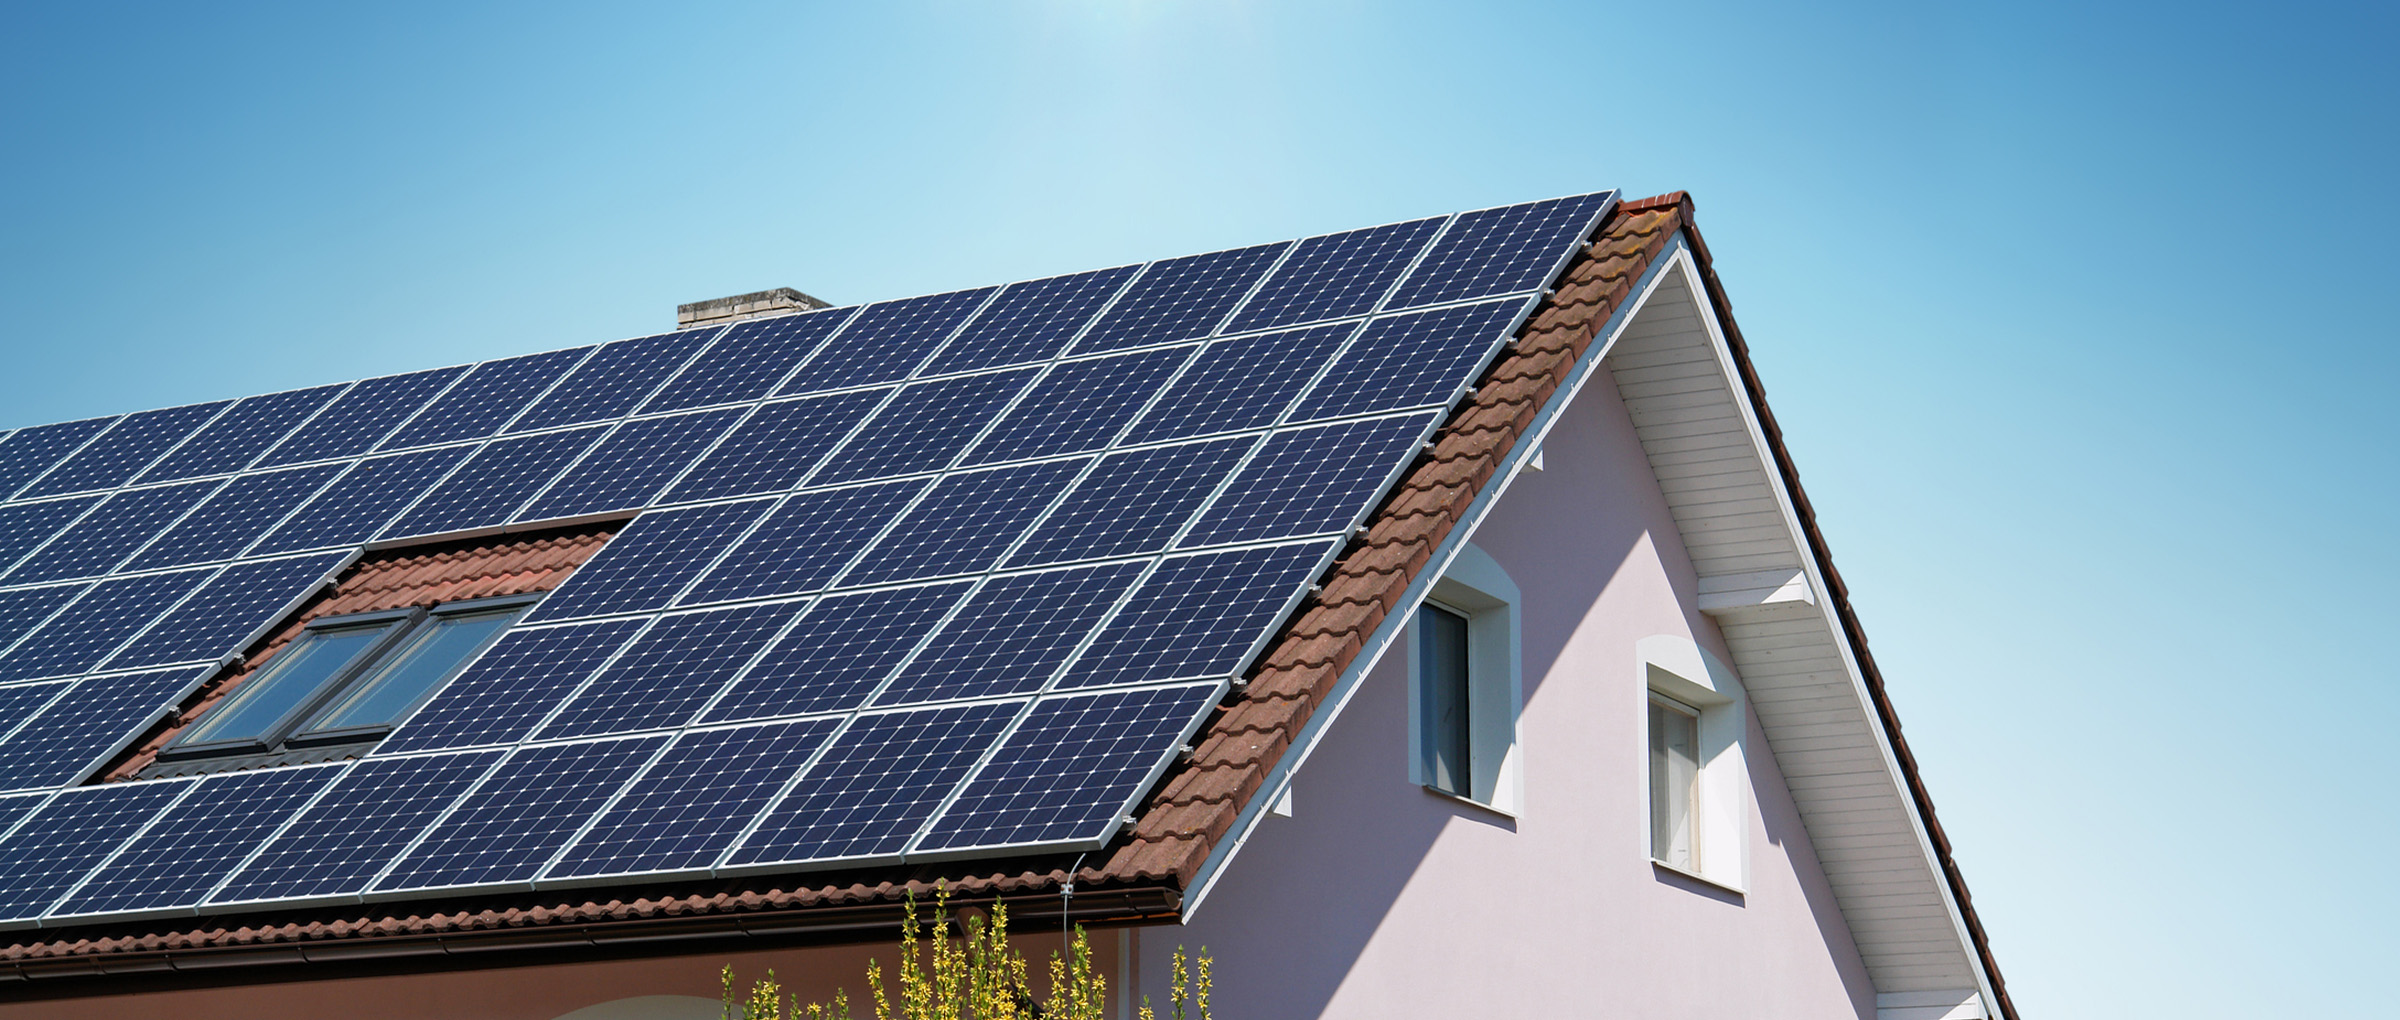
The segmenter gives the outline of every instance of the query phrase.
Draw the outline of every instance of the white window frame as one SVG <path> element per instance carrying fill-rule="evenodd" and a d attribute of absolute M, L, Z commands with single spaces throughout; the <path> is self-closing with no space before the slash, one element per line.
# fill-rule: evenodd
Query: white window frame
<path fill-rule="evenodd" d="M 1425 694 L 1414 613 L 1403 636 L 1408 653 L 1409 768 L 1411 780 L 1434 795 L 1465 802 L 1515 818 L 1523 814 L 1524 798 L 1519 729 L 1522 702 L 1520 590 L 1495 559 L 1469 543 L 1461 548 L 1445 574 L 1433 585 L 1426 601 L 1468 619 L 1468 648 L 1470 792 L 1463 797 L 1432 787 L 1426 769 L 1422 712 Z"/>
<path fill-rule="evenodd" d="M 1753 799 L 1746 762 L 1748 716 L 1746 695 L 1736 673 L 1688 637 L 1656 634 L 1637 643 L 1638 700 L 1635 704 L 1638 796 L 1641 812 L 1639 853 L 1659 868 L 1741 894 L 1749 884 L 1749 845 Z M 1698 773 L 1692 819 L 1696 865 L 1688 868 L 1655 858 L 1651 803 L 1649 708 L 1653 694 L 1698 710 Z"/>

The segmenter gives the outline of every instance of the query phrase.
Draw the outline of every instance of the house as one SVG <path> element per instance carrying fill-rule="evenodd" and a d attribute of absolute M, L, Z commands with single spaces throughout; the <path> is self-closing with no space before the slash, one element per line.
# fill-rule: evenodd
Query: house
<path fill-rule="evenodd" d="M 835 310 L 790 290 L 686 307 L 678 333 L 247 400 L 18 430 L 0 442 L 0 778 L 0 1016 L 709 1017 L 721 965 L 825 996 L 890 948 L 906 895 L 941 888 L 970 908 L 1005 899 L 1034 954 L 1081 922 L 1113 987 L 1162 997 L 1171 952 L 1208 947 L 1222 1016 L 2015 1017 L 1988 945 L 1682 193 L 1624 202 L 1611 191 L 1013 285 Z"/>

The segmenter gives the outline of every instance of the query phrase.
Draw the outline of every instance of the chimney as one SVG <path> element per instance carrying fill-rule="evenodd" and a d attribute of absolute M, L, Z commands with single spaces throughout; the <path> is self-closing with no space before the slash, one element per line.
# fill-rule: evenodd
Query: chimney
<path fill-rule="evenodd" d="M 715 325 L 748 319 L 792 314 L 828 307 L 830 303 L 791 288 L 786 287 L 679 305 L 677 309 L 677 329 Z"/>

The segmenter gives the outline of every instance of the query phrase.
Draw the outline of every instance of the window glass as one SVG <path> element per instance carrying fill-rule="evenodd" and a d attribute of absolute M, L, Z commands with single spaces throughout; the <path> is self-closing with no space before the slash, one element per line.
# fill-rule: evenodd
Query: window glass
<path fill-rule="evenodd" d="M 1417 621 L 1419 666 L 1422 769 L 1426 785 L 1459 796 L 1471 796 L 1468 652 L 1468 621 L 1464 616 L 1427 604 L 1419 612 Z"/>
<path fill-rule="evenodd" d="M 309 727 L 312 732 L 392 725 L 428 692 L 489 643 L 520 614 L 522 606 L 502 610 L 435 617 L 410 637 L 401 649 L 352 686 L 348 694 L 316 718 Z"/>
<path fill-rule="evenodd" d="M 240 690 L 176 742 L 184 746 L 244 739 L 263 741 L 272 738 L 279 723 L 312 700 L 402 621 L 392 621 L 381 625 L 306 631 L 271 661 L 268 668 L 242 685 Z"/>
<path fill-rule="evenodd" d="M 1696 710 L 1654 695 L 1649 706 L 1651 853 L 1655 859 L 1685 870 L 1696 870 L 1697 860 L 1693 821 L 1698 771 L 1698 716 Z"/>

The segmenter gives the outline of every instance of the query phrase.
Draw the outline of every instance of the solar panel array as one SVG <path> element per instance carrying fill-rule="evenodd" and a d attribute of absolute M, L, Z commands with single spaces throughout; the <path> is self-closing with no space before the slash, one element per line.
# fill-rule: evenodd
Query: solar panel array
<path fill-rule="evenodd" d="M 1614 200 L 1612 191 L 988 288 L 818 311 L 276 394 L 0 433 L 0 925 L 67 925 L 120 917 L 1101 846 L 1421 446 Z M 169 779 L 77 785 L 373 543 L 638 513 L 606 546 L 370 753 L 353 761 Z"/>

